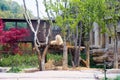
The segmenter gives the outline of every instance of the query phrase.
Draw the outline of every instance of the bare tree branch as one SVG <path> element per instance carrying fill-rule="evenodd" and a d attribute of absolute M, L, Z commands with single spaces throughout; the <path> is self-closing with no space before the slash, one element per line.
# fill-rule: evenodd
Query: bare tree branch
<path fill-rule="evenodd" d="M 30 19 L 30 17 L 27 12 L 27 8 L 26 5 L 25 0 L 23 0 L 23 2 L 25 10 L 25 17 L 32 31 L 35 33 L 35 31 L 32 25 L 32 23 Z"/>
<path fill-rule="evenodd" d="M 38 0 L 34 0 L 36 1 L 37 13 L 38 22 L 36 32 L 38 32 L 40 24 L 40 20 L 39 11 Z"/>

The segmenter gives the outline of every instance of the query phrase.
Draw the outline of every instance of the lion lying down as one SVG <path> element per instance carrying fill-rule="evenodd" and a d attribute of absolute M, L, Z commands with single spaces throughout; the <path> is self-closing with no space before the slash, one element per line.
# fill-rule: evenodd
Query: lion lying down
<path fill-rule="evenodd" d="M 52 45 L 62 45 L 63 43 L 62 37 L 60 35 L 56 35 L 55 38 L 55 40 L 53 40 L 49 43 Z"/>

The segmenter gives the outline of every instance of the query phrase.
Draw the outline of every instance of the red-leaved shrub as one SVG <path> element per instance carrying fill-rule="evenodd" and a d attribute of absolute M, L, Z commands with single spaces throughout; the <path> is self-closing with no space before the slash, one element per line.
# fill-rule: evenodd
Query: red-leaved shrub
<path fill-rule="evenodd" d="M 2 19 L 0 19 L 0 44 L 7 47 L 4 48 L 5 51 L 12 51 L 12 53 L 17 54 L 15 53 L 22 54 L 19 49 L 18 45 L 18 41 L 22 40 L 23 39 L 27 36 L 29 36 L 29 30 L 25 28 L 17 29 L 19 28 L 10 28 L 10 29 L 6 31 L 5 32 L 3 28 L 4 28 L 2 21 Z"/>

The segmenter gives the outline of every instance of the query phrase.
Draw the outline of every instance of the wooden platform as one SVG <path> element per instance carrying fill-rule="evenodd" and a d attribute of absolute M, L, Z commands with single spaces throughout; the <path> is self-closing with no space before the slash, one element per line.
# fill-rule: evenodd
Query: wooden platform
<path fill-rule="evenodd" d="M 63 50 L 63 45 L 49 45 L 49 50 L 48 48 L 49 52 L 53 51 L 52 52 L 56 51 L 54 52 L 62 52 Z M 69 50 L 73 50 L 74 51 L 75 50 L 75 46 L 69 46 L 71 45 L 67 46 L 68 51 Z M 80 48 L 81 51 L 85 49 L 84 45 L 83 47 L 82 45 Z"/>

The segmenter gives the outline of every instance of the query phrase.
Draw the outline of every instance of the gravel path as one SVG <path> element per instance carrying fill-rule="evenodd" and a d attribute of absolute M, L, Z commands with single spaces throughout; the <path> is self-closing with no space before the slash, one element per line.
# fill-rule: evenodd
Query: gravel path
<path fill-rule="evenodd" d="M 40 71 L 32 73 L 0 73 L 0 80 L 101 80 L 98 78 L 103 78 L 104 76 L 103 72 L 99 70 L 81 70 L 79 71 Z M 107 73 L 107 77 L 111 78 L 115 78 L 117 75 L 120 75 L 119 73 Z"/>

